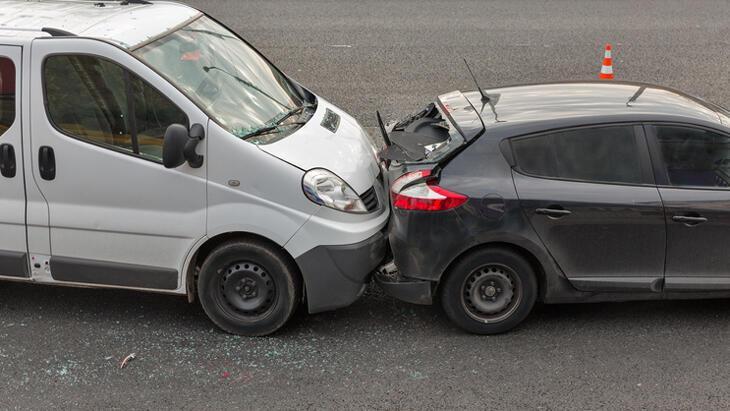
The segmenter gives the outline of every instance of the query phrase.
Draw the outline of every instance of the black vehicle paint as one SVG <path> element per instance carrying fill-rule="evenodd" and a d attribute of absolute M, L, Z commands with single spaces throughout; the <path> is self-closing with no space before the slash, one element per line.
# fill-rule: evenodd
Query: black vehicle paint
<path fill-rule="evenodd" d="M 421 288 L 421 281 L 430 281 L 435 294 L 442 277 L 459 257 L 479 247 L 498 246 L 514 250 L 527 258 L 537 270 L 540 284 L 540 300 L 548 303 L 635 300 L 669 298 L 711 298 L 730 295 L 730 263 L 714 257 L 701 275 L 686 275 L 691 266 L 678 264 L 680 275 L 664 274 L 665 258 L 669 265 L 681 256 L 665 254 L 665 245 L 677 243 L 675 231 L 704 229 L 672 220 L 671 210 L 689 215 L 696 206 L 698 214 L 720 213 L 712 218 L 718 227 L 705 226 L 712 233 L 705 237 L 694 237 L 695 255 L 709 248 L 715 250 L 726 241 L 716 241 L 730 215 L 729 190 L 720 189 L 689 192 L 662 186 L 661 176 L 654 183 L 656 159 L 649 156 L 650 136 L 644 135 L 644 126 L 654 123 L 675 123 L 708 128 L 730 136 L 730 131 L 716 111 L 717 106 L 673 90 L 641 83 L 571 82 L 508 87 L 486 91 L 501 97 L 494 106 L 484 105 L 480 112 L 486 126 L 483 136 L 441 167 L 439 185 L 469 197 L 468 202 L 456 209 L 439 212 L 393 210 L 389 238 L 400 281 Z M 531 176 L 519 171 L 510 146 L 510 139 L 552 131 L 618 124 L 634 126 L 642 162 L 643 180 L 636 184 L 612 184 L 563 180 Z M 407 171 L 438 166 L 428 161 L 405 161 L 390 168 L 390 181 Z M 535 212 L 560 206 L 573 212 L 563 218 Z M 390 284 L 385 289 L 396 297 L 408 293 L 393 286 L 394 280 L 375 277 Z M 480 93 L 463 93 L 472 104 L 480 105 Z M 677 196 L 674 207 L 664 196 L 670 197 Z M 689 206 L 702 193 L 706 199 Z M 640 87 L 645 89 L 641 95 L 632 99 Z"/>

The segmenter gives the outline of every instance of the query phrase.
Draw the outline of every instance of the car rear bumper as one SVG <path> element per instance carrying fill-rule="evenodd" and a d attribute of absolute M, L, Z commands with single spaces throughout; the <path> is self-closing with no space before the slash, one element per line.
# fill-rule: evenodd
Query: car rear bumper
<path fill-rule="evenodd" d="M 309 312 L 314 313 L 331 310 L 350 305 L 362 294 L 371 275 L 384 259 L 386 252 L 386 239 L 383 233 L 379 231 L 367 239 L 354 244 L 340 245 L 324 245 L 313 248 L 295 259 L 300 268 L 305 281 L 307 303 Z"/>
<path fill-rule="evenodd" d="M 374 278 L 379 287 L 387 294 L 400 300 L 415 304 L 431 305 L 433 301 L 432 297 L 433 293 L 433 283 L 430 281 L 420 280 L 407 278 L 400 276 L 393 262 L 381 266 L 375 274 Z"/>
<path fill-rule="evenodd" d="M 470 234 L 464 228 L 459 214 L 454 210 L 435 213 L 400 210 L 393 210 L 389 230 L 389 241 L 395 264 L 401 276 L 405 278 L 438 282 L 448 266 L 461 252 L 468 244 L 471 238 Z"/>

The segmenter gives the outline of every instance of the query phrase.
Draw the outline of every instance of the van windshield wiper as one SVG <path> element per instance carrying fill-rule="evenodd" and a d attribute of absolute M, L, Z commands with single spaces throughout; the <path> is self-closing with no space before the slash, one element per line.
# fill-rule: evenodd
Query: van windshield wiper
<path fill-rule="evenodd" d="M 242 139 L 247 139 L 256 136 L 280 131 L 280 128 L 284 126 L 297 125 L 303 125 L 307 122 L 300 121 L 283 124 L 282 123 L 286 120 L 294 115 L 302 112 L 306 109 L 312 108 L 316 105 L 310 104 L 303 104 L 303 105 L 292 109 L 287 112 L 274 123 L 275 124 L 262 126 L 262 127 L 240 137 Z"/>
<path fill-rule="evenodd" d="M 300 113 L 306 109 L 312 108 L 315 106 L 312 104 L 304 104 L 300 106 L 292 109 L 287 112 L 280 118 L 275 122 L 275 125 L 279 125 L 292 116 Z"/>
<path fill-rule="evenodd" d="M 287 126 L 302 126 L 308 123 L 305 121 L 296 121 L 285 124 L 281 124 L 292 116 L 298 114 L 307 109 L 314 108 L 315 104 L 303 104 L 300 106 L 292 109 L 287 112 L 272 124 L 266 123 L 259 128 L 247 134 L 238 137 L 244 140 L 248 138 L 280 131 L 281 128 Z"/>
<path fill-rule="evenodd" d="M 285 126 L 302 125 L 306 124 L 306 122 L 292 122 L 294 123 L 283 124 L 279 124 L 267 126 L 262 127 L 240 137 L 241 139 L 245 140 L 253 137 L 280 131 L 280 128 Z"/>
<path fill-rule="evenodd" d="M 211 30 L 199 29 L 186 28 L 181 30 L 182 31 L 183 31 L 206 34 L 214 36 L 222 39 L 224 38 L 228 38 L 235 39 L 235 37 L 221 33 L 216 32 Z"/>
<path fill-rule="evenodd" d="M 288 110 L 293 110 L 293 108 L 281 102 L 274 97 L 269 94 L 252 83 L 229 72 L 225 70 L 215 66 L 203 66 L 203 70 L 208 73 L 212 70 L 216 70 L 224 73 L 244 85 L 258 92 L 268 98 L 272 101 L 285 108 Z"/>

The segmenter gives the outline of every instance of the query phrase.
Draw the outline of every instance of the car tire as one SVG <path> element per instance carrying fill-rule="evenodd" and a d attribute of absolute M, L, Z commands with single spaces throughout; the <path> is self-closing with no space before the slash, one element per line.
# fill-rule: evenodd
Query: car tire
<path fill-rule="evenodd" d="M 528 261 L 515 252 L 500 248 L 487 248 L 470 253 L 460 260 L 449 270 L 442 285 L 440 294 L 442 306 L 449 319 L 464 330 L 477 334 L 498 334 L 512 329 L 524 320 L 532 310 L 538 295 L 538 286 L 534 270 Z"/>
<path fill-rule="evenodd" d="M 247 336 L 261 336 L 273 333 L 281 328 L 291 317 L 301 299 L 301 281 L 295 265 L 284 253 L 262 242 L 256 241 L 239 241 L 225 244 L 215 249 L 206 259 L 202 265 L 198 279 L 198 296 L 204 310 L 213 323 L 225 331 L 233 334 Z"/>

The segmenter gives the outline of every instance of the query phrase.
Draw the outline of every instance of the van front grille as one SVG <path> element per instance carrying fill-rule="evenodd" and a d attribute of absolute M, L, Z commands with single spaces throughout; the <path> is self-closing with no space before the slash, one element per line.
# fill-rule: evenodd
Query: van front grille
<path fill-rule="evenodd" d="M 376 191 L 374 186 L 373 186 L 362 194 L 360 197 L 364 204 L 368 212 L 373 212 L 377 210 L 379 206 L 379 203 Z"/>

